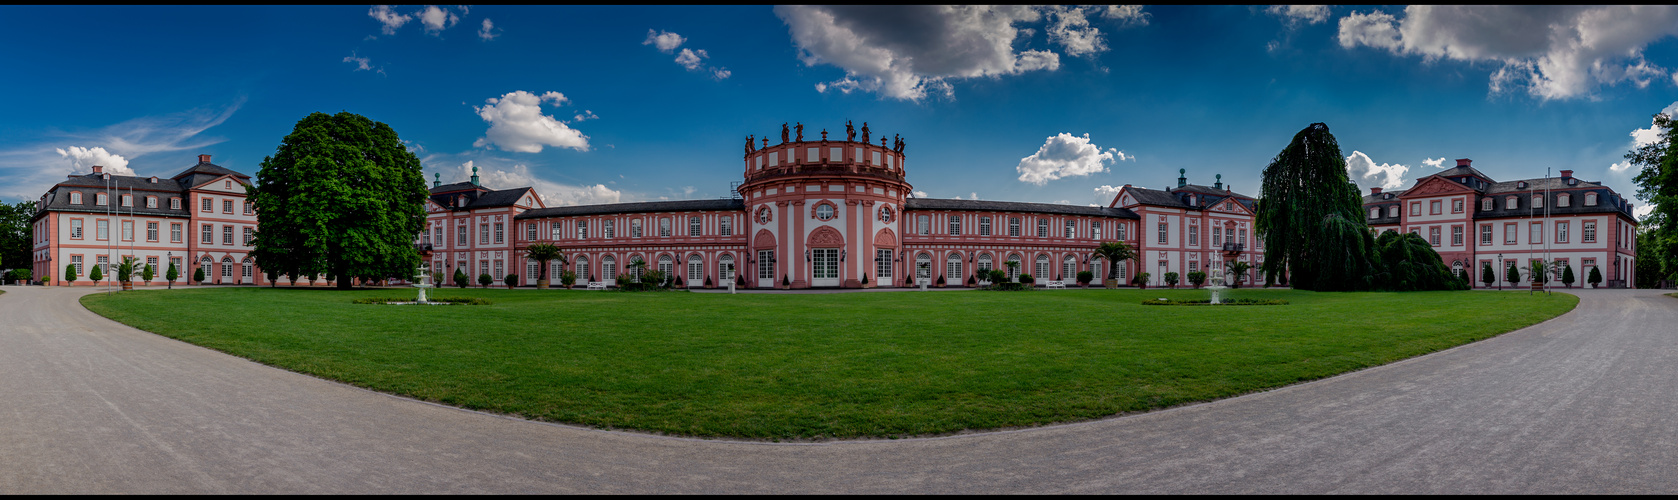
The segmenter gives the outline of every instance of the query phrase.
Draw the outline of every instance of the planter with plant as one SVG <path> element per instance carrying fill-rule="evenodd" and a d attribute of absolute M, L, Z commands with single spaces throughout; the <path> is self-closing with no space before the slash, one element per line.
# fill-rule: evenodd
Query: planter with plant
<path fill-rule="evenodd" d="M 1598 267 L 1592 265 L 1587 277 L 1587 281 L 1591 286 L 1593 288 L 1598 288 L 1603 279 Z"/>
<path fill-rule="evenodd" d="M 1571 284 L 1575 282 L 1576 278 L 1570 263 L 1564 265 L 1563 271 L 1561 276 L 1561 280 L 1566 288 L 1571 288 Z"/>
<path fill-rule="evenodd" d="M 872 284 L 870 281 L 869 275 L 865 272 L 859 285 L 860 288 L 872 288 Z"/>
<path fill-rule="evenodd" d="M 1179 281 L 1179 277 L 1178 273 L 1174 272 L 1167 272 L 1162 276 L 1164 281 L 1169 287 L 1174 289 L 1176 285 Z"/>
<path fill-rule="evenodd" d="M 1022 273 L 1018 276 L 1018 280 L 1020 284 L 1026 287 L 1034 286 L 1035 282 L 1035 277 L 1030 274 L 1026 273 Z"/>
<path fill-rule="evenodd" d="M 1227 266 L 1229 271 L 1233 276 L 1233 288 L 1239 288 L 1241 283 L 1253 266 L 1247 262 L 1239 261 L 1232 261 Z"/>
<path fill-rule="evenodd" d="M 75 264 L 67 264 L 65 270 L 64 276 L 67 282 L 67 286 L 73 286 L 73 283 L 78 277 Z"/>
<path fill-rule="evenodd" d="M 1094 279 L 1094 272 L 1086 270 L 1078 272 L 1076 276 L 1076 279 L 1080 286 L 1087 288 Z"/>
<path fill-rule="evenodd" d="M 1132 283 L 1142 289 L 1146 289 L 1148 285 L 1148 281 L 1152 274 L 1145 272 L 1138 272 L 1132 279 Z"/>
<path fill-rule="evenodd" d="M 1188 283 L 1193 287 L 1199 289 L 1206 281 L 1207 276 L 1205 272 L 1197 271 L 1188 272 L 1187 274 Z"/>
<path fill-rule="evenodd" d="M 468 287 L 470 283 L 470 279 L 463 270 L 457 268 L 452 276 L 452 280 L 455 285 L 460 288 L 464 288 Z M 310 284 L 313 286 L 314 278 L 311 274 L 310 279 Z"/>
<path fill-rule="evenodd" d="M 790 289 L 790 282 L 787 275 L 784 273 L 781 282 L 781 287 L 784 289 Z"/>
<path fill-rule="evenodd" d="M 504 277 L 503 283 L 510 289 L 515 289 L 518 278 L 517 274 L 509 274 Z"/>
<path fill-rule="evenodd" d="M 946 283 L 944 275 L 940 274 L 935 282 L 935 286 L 939 288 L 943 288 Z"/>
<path fill-rule="evenodd" d="M 568 257 L 564 252 L 554 245 L 545 243 L 532 244 L 526 251 L 526 258 L 540 262 L 540 270 L 537 285 L 537 289 L 548 289 L 550 285 L 550 278 L 548 274 L 548 262 L 556 260 L 560 261 L 562 269 L 568 262 Z"/>
<path fill-rule="evenodd" d="M 494 279 L 490 274 L 486 273 L 481 273 L 477 280 L 481 287 L 486 288 L 493 283 Z"/>
<path fill-rule="evenodd" d="M 1494 285 L 1496 281 L 1495 272 L 1490 264 L 1487 263 L 1482 265 L 1481 282 L 1488 288 Z"/>
<path fill-rule="evenodd" d="M 1101 256 L 1107 268 L 1104 283 L 1105 288 L 1116 288 L 1120 285 L 1117 276 L 1117 268 L 1123 261 L 1135 258 L 1136 254 L 1134 248 L 1123 242 L 1104 242 L 1094 250 L 1097 255 Z"/>
<path fill-rule="evenodd" d="M 155 270 L 149 263 L 144 265 L 140 273 L 143 284 L 150 285 L 150 281 L 155 277 Z"/>

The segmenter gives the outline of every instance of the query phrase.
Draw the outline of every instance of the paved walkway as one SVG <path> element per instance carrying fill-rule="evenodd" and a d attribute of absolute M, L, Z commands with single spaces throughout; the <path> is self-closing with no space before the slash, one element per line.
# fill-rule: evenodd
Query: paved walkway
<path fill-rule="evenodd" d="M 6 287 L 0 298 L 0 493 L 768 493 L 772 492 L 933 493 L 1671 493 L 1678 487 L 1678 300 L 1651 290 L 1583 290 L 1578 310 L 1534 327 L 1456 349 L 1335 378 L 1222 401 L 1129 417 L 1034 429 L 931 439 L 780 445 L 665 438 L 520 421 L 386 396 L 269 367 L 128 328 L 89 313 L 75 301 L 87 288 Z"/>

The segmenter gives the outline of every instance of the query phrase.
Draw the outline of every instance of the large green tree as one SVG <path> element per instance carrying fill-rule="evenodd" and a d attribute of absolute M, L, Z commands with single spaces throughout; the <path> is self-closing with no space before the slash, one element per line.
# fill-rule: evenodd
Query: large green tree
<path fill-rule="evenodd" d="M 261 267 L 291 275 L 329 274 L 338 277 L 337 288 L 350 289 L 353 277 L 376 278 L 411 275 L 419 263 L 413 240 L 425 225 L 424 202 L 428 194 L 418 158 L 407 150 L 392 127 L 346 111 L 331 115 L 315 112 L 300 120 L 278 147 L 275 155 L 264 158 L 249 196 L 260 215 L 252 252 Z"/>
<path fill-rule="evenodd" d="M 34 203 L 29 201 L 23 201 L 13 204 L 0 203 L 0 268 L 29 268 L 32 262 L 31 249 L 31 219 L 35 212 Z"/>
<path fill-rule="evenodd" d="M 1659 133 L 1659 140 L 1630 151 L 1623 156 L 1633 165 L 1641 168 L 1634 180 L 1638 188 L 1637 198 L 1651 205 L 1653 211 L 1640 222 L 1647 232 L 1650 249 L 1660 262 L 1661 274 L 1670 275 L 1678 272 L 1678 134 L 1674 134 L 1674 117 L 1663 113 L 1654 115 L 1653 126 Z"/>
<path fill-rule="evenodd" d="M 1313 290 L 1358 290 L 1371 288 L 1371 254 L 1373 240 L 1361 215 L 1361 201 L 1357 188 L 1348 178 L 1345 160 L 1336 141 L 1324 123 L 1314 123 L 1297 133 L 1290 144 L 1281 151 L 1264 171 L 1261 198 L 1255 221 L 1257 232 L 1264 236 L 1265 254 L 1261 269 L 1269 281 L 1285 271 L 1294 288 Z"/>

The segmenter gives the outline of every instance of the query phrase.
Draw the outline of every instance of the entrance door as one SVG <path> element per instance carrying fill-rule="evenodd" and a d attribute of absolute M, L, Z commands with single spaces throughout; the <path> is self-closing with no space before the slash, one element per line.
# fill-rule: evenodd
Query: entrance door
<path fill-rule="evenodd" d="M 775 264 L 773 250 L 760 250 L 757 253 L 756 265 L 757 263 L 757 287 L 762 288 L 771 288 L 775 287 L 777 278 L 774 274 Z"/>
<path fill-rule="evenodd" d="M 833 248 L 825 248 L 821 249 L 813 249 L 812 262 L 813 266 L 812 287 L 839 287 L 839 278 L 838 274 L 839 264 L 839 249 Z"/>

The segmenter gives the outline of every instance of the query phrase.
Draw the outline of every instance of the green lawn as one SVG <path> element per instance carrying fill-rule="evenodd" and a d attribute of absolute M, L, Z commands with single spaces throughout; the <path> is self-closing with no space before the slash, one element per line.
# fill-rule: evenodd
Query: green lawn
<path fill-rule="evenodd" d="M 1578 304 L 1575 295 L 1478 292 L 1332 293 L 1242 289 L 1225 292 L 1232 298 L 1286 299 L 1290 305 L 1214 307 L 1141 306 L 1150 298 L 1198 299 L 1208 292 L 1187 290 L 854 293 L 833 295 L 652 293 L 447 289 L 432 295 L 488 298 L 493 305 L 419 307 L 351 304 L 356 297 L 412 297 L 412 291 L 237 288 L 88 294 L 81 302 L 98 313 L 135 327 L 272 365 L 418 399 L 551 421 L 689 435 L 777 439 L 923 435 L 1081 420 L 1243 394 L 1395 361 L 1493 336 L 1562 314 Z"/>

